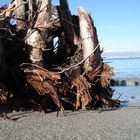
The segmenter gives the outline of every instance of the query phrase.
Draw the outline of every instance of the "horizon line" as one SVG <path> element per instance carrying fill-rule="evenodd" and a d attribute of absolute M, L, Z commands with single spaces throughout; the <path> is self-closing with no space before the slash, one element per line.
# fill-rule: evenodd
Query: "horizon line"
<path fill-rule="evenodd" d="M 102 52 L 140 52 L 140 50 L 105 50 Z"/>

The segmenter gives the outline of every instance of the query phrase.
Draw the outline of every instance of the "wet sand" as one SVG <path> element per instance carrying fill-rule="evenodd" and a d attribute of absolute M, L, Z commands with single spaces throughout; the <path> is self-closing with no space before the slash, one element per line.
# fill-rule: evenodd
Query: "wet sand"
<path fill-rule="evenodd" d="M 27 111 L 23 112 L 17 112 L 9 113 L 8 116 L 10 116 L 12 120 L 5 120 L 2 118 L 0 118 L 0 140 L 140 140 L 140 104 L 132 104 L 127 107 L 123 107 L 117 110 L 103 111 L 102 112 L 93 110 L 91 111 L 74 111 L 76 112 L 66 111 L 68 116 L 62 116 L 57 117 L 57 112 L 50 113 L 46 114 L 38 112 Z"/>

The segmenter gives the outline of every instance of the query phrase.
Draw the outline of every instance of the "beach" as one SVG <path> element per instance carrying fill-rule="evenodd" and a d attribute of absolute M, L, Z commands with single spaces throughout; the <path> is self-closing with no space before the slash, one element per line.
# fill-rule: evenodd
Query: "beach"
<path fill-rule="evenodd" d="M 8 112 L 8 111 L 3 108 L 1 110 L 9 113 L 6 115 L 11 119 L 5 119 L 0 116 L 0 140 L 140 140 L 140 134 L 139 132 L 140 128 L 140 86 L 117 86 L 112 88 L 115 89 L 113 98 L 118 98 L 123 101 L 126 101 L 126 104 L 122 107 L 115 110 L 111 109 L 101 110 L 103 109 L 95 110 L 89 110 L 85 111 L 81 110 L 75 111 L 74 112 L 66 110 L 66 117 L 61 114 L 57 117 L 57 112 L 53 112 L 47 113 L 32 111 L 33 110 L 25 111 L 19 111 L 17 112 L 12 110 Z"/>
<path fill-rule="evenodd" d="M 94 110 L 89 110 L 85 111 L 81 110 L 75 111 L 74 112 L 66 110 L 66 117 L 61 114 L 57 117 L 57 112 L 52 112 L 46 113 L 29 110 L 30 111 L 16 111 L 10 110 L 12 111 L 4 110 L 7 108 L 2 108 L 0 112 L 8 112 L 7 116 L 11 119 L 5 119 L 0 116 L 0 140 L 140 140 L 140 134 L 139 132 L 140 128 L 140 86 L 117 86 L 112 88 L 115 89 L 113 98 L 118 98 L 123 101 L 126 101 L 126 104 L 120 108 L 115 110 L 111 109 L 102 110 L 104 109 Z"/>
<path fill-rule="evenodd" d="M 140 140 L 140 85 L 140 80 L 139 75 L 140 77 L 139 69 L 140 65 L 134 65 L 133 69 L 131 65 L 130 69 L 129 66 L 123 67 L 124 63 L 124 59 L 113 59 L 111 63 L 115 70 L 115 75 L 118 75 L 122 77 L 115 76 L 114 78 L 116 82 L 116 86 L 112 87 L 115 90 L 113 98 L 118 98 L 123 101 L 123 100 L 128 101 L 126 105 L 122 107 L 115 110 L 111 109 L 103 110 L 102 109 L 96 110 L 88 110 L 86 111 L 80 110 L 72 112 L 73 111 L 65 111 L 67 116 L 61 116 L 63 115 L 57 117 L 57 112 L 44 113 L 40 112 L 32 111 L 23 111 L 15 112 L 17 111 L 12 111 L 7 114 L 10 119 L 5 119 L 0 116 L 0 140 Z M 130 61 L 135 61 L 132 63 L 137 63 L 138 59 L 125 59 L 125 63 L 132 64 Z M 121 65 L 117 66 L 121 63 Z"/>
<path fill-rule="evenodd" d="M 56 116 L 57 112 L 49 113 L 46 114 L 44 113 L 30 111 L 14 112 L 8 114 L 9 117 L 11 117 L 11 120 L 0 118 L 0 140 L 139 140 L 140 138 L 140 132 L 139 134 L 140 126 L 140 104 L 130 104 L 129 106 L 120 108 L 121 109 L 113 110 L 108 110 L 104 111 L 98 110 L 99 111 L 93 110 L 83 111 L 81 110 L 73 112 L 69 111 L 66 111 L 67 116 Z"/>
<path fill-rule="evenodd" d="M 0 140 L 140 140 L 140 48 L 139 34 L 140 28 L 139 9 L 140 1 L 92 1 L 75 1 L 61 0 L 57 1 L 45 0 L 11 0 L 9 3 L 8 0 L 1 0 L 0 3 Z"/>

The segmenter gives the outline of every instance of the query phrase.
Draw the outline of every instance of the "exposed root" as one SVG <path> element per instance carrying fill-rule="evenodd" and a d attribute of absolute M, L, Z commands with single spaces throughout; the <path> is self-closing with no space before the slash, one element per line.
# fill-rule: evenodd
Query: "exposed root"
<path fill-rule="evenodd" d="M 90 90 L 91 86 L 87 80 L 82 76 L 81 76 L 74 78 L 72 81 L 72 88 L 74 88 L 75 86 L 76 90 L 76 110 L 80 107 L 85 110 L 86 110 L 86 107 L 92 100 L 89 90 Z"/>
<path fill-rule="evenodd" d="M 112 68 L 107 64 L 106 63 L 102 63 L 102 70 L 101 68 L 102 71 L 100 80 L 101 82 L 102 87 L 106 87 L 106 86 L 110 85 L 111 78 L 113 74 Z"/>

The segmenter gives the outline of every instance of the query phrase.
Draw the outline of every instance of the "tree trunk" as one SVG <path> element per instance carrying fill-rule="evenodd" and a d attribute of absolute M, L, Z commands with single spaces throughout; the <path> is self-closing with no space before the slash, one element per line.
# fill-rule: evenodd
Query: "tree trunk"
<path fill-rule="evenodd" d="M 78 43 L 78 38 L 75 33 L 72 21 L 72 18 L 71 13 L 69 9 L 68 1 L 66 0 L 60 0 L 60 6 L 61 14 L 62 26 L 64 30 L 66 42 L 71 45 L 77 45 Z"/>
<path fill-rule="evenodd" d="M 29 26 L 32 28 L 34 25 L 35 20 L 36 16 L 37 9 L 36 4 L 36 0 L 29 0 L 28 5 L 28 12 L 29 12 L 28 16 Z"/>
<path fill-rule="evenodd" d="M 89 72 L 89 71 L 93 73 L 98 66 L 102 61 L 101 57 L 100 53 L 101 55 L 100 47 L 98 43 L 99 43 L 98 41 L 96 29 L 94 26 L 93 20 L 92 19 L 88 13 L 81 7 L 78 9 L 79 17 L 80 31 L 82 46 L 83 51 L 83 55 L 84 59 L 86 59 L 85 63 L 84 64 L 84 69 Z"/>
<path fill-rule="evenodd" d="M 45 39 L 46 39 L 45 37 L 47 36 L 47 32 L 46 28 L 48 23 L 49 23 L 51 16 L 51 0 L 42 0 L 40 10 L 39 8 L 39 13 L 37 17 L 37 19 L 33 29 L 29 29 L 26 36 L 26 42 L 29 48 L 28 51 L 29 49 L 29 58 L 31 62 L 39 65 L 44 67 L 43 60 L 43 50 L 47 49 L 46 48 L 46 44 Z"/>
<path fill-rule="evenodd" d="M 81 39 L 82 43 L 83 55 L 84 59 L 88 57 L 94 50 L 94 46 L 95 46 L 94 42 L 94 38 L 93 27 L 94 29 L 93 23 L 90 18 L 87 12 L 81 7 L 78 10 L 79 17 L 80 31 Z M 86 69 L 90 69 L 91 68 L 91 64 L 90 59 L 89 57 L 85 62 L 84 64 L 84 68 Z"/>
<path fill-rule="evenodd" d="M 15 12 L 16 18 L 16 26 L 17 30 L 20 30 L 25 29 L 26 19 L 26 10 L 24 0 L 15 0 L 14 3 L 17 8 Z"/>

